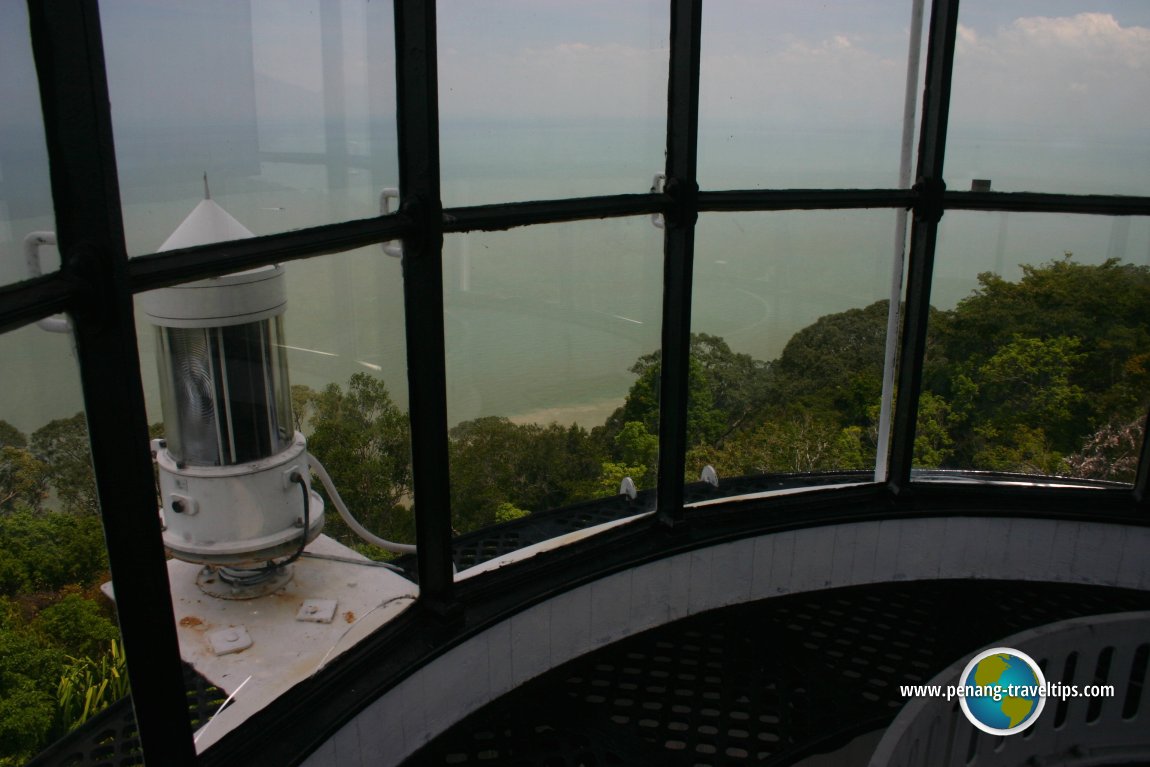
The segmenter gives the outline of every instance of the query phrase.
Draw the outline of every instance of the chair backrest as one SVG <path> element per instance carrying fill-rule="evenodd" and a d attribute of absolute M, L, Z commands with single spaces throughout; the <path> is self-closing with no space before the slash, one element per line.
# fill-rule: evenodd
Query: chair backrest
<path fill-rule="evenodd" d="M 1150 653 L 1150 610 L 1070 619 L 1018 633 L 989 645 L 1019 649 L 1039 663 L 1048 684 L 1076 685 L 1081 692 L 1087 685 L 1114 685 L 1113 697 L 1048 698 L 1042 712 L 1027 730 L 1010 736 L 993 736 L 973 727 L 960 709 L 958 699 L 916 697 L 905 706 L 880 741 L 869 763 L 870 767 L 998 767 L 1051 764 L 1061 767 L 1150 763 L 1150 686 L 1148 676 Z M 927 685 L 954 686 L 973 654 L 955 663 L 932 679 Z"/>

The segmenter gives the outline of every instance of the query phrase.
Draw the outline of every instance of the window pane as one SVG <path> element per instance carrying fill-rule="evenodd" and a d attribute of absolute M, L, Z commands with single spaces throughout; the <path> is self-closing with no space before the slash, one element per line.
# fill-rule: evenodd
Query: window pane
<path fill-rule="evenodd" d="M 650 369 L 661 335 L 662 233 L 646 217 L 523 228 L 504 233 L 448 235 L 445 245 L 445 288 L 448 402 L 451 437 L 452 506 L 456 531 L 461 533 L 585 500 L 615 496 L 627 475 L 640 490 L 654 486 L 659 414 Z"/>
<path fill-rule="evenodd" d="M 1069 0 L 1038 4 L 1021 0 L 971 0 L 961 5 L 945 173 L 949 188 L 963 191 L 975 180 L 989 181 L 992 190 L 1150 195 L 1150 149 L 1144 139 L 1150 127 L 1150 79 L 1145 74 L 1150 61 L 1150 7 L 1142 3 L 1085 3 Z"/>
<path fill-rule="evenodd" d="M 1069 476 L 1132 483 L 1150 391 L 1150 219 L 951 212 L 941 222 L 926 363 L 914 459 L 918 467 Z"/>
<path fill-rule="evenodd" d="M 100 3 L 127 240 L 132 255 L 157 251 L 186 213 L 205 194 L 203 174 L 207 173 L 211 194 L 251 233 L 265 234 L 378 215 L 382 190 L 397 186 L 392 15 L 390 4 L 329 0 L 252 0 L 248 3 L 190 0 L 112 0 Z"/>
<path fill-rule="evenodd" d="M 664 170 L 669 19 L 666 3 L 646 0 L 621 4 L 607 0 L 573 3 L 469 2 L 456 0 L 438 5 L 439 87 L 444 204 L 448 206 L 647 191 L 653 175 Z"/>
<path fill-rule="evenodd" d="M 35 234 L 55 230 L 48 163 L 37 80 L 28 33 L 27 5 L 18 2 L 0 4 L 0 104 L 4 105 L 0 112 L 0 287 L 32 276 L 26 263 L 25 247 L 34 247 L 39 254 L 43 272 L 55 271 L 59 266 L 59 258 L 52 238 Z"/>
<path fill-rule="evenodd" d="M 687 481 L 696 481 L 707 464 L 718 472 L 718 495 L 749 493 L 750 484 L 730 481 L 741 476 L 861 470 L 855 481 L 869 481 L 873 478 L 879 422 L 892 269 L 901 252 L 896 211 L 852 211 L 848 212 L 789 212 L 732 216 L 710 214 L 700 217 L 696 246 L 692 327 L 694 333 L 687 466 Z"/>
<path fill-rule="evenodd" d="M 242 687 L 237 702 L 196 735 L 200 751 L 411 604 L 418 588 L 406 576 L 380 564 L 386 559 L 414 569 L 414 559 L 384 543 L 415 544 L 401 264 L 375 246 L 196 282 L 139 295 L 136 300 L 142 363 L 154 432 L 167 442 L 156 452 L 166 545 L 174 556 L 168 565 L 182 656 L 205 678 L 230 695 Z M 213 299 L 200 297 L 220 289 L 232 290 L 223 313 Z M 304 493 L 291 473 L 302 468 L 310 489 Z M 364 536 L 339 511 L 340 502 L 368 535 Z"/>
<path fill-rule="evenodd" d="M 0 731 L 0 764 L 22 764 L 95 714 L 113 704 L 116 712 L 104 732 L 132 719 L 122 647 L 114 604 L 100 589 L 110 576 L 77 370 L 69 336 L 29 326 L 0 336 L 0 359 L 5 360 L 0 389 L 0 652 L 5 668 L 0 677 Z"/>
<path fill-rule="evenodd" d="M 705 4 L 702 46 L 698 177 L 703 188 L 874 188 L 899 186 L 912 3 L 837 1 L 824 3 L 735 1 Z M 913 136 L 918 124 L 911 116 L 908 135 Z"/>
<path fill-rule="evenodd" d="M 150 419 L 168 440 L 168 449 L 176 459 L 198 466 L 228 466 L 290 450 L 294 430 L 308 438 L 308 453 L 325 465 L 352 514 L 374 534 L 390 540 L 414 543 L 411 486 L 402 275 L 400 259 L 384 256 L 376 246 L 339 254 L 291 262 L 283 267 L 282 288 L 286 295 L 285 309 L 277 316 L 234 325 L 155 321 L 156 305 L 175 302 L 170 290 L 157 302 L 148 293 L 137 298 L 138 333 Z M 389 558 L 388 553 L 368 545 L 342 523 L 334 507 L 328 504 L 324 532 L 340 542 L 374 558 Z M 235 344 L 236 336 L 257 338 L 255 343 Z"/>

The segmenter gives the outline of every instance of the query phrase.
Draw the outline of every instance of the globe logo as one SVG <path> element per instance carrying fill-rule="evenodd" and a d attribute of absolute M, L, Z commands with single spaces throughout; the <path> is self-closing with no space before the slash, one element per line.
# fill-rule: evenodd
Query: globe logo
<path fill-rule="evenodd" d="M 1046 700 L 1046 681 L 1041 670 L 1031 657 L 1016 649 L 1000 647 L 980 652 L 966 666 L 959 681 L 964 693 L 960 697 L 960 705 L 965 715 L 974 726 L 989 734 L 1003 736 L 1017 733 L 1025 729 L 1040 715 Z"/>

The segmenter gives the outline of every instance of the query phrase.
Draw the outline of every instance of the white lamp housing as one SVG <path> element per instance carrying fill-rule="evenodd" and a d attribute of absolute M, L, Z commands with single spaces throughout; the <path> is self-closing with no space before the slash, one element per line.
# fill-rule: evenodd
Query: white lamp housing
<path fill-rule="evenodd" d="M 281 319 L 287 302 L 283 268 L 271 266 L 148 292 L 139 298 L 143 311 L 157 328 L 160 383 L 166 439 L 155 441 L 166 545 L 179 560 L 250 571 L 296 553 L 322 531 L 324 506 L 320 496 L 311 490 L 305 439 L 294 427 Z"/>

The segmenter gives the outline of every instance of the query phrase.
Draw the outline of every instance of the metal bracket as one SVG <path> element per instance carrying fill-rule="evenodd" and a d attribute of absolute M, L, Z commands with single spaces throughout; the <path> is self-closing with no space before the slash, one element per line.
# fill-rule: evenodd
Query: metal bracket
<path fill-rule="evenodd" d="M 653 176 L 652 185 L 649 191 L 654 194 L 661 194 L 665 191 L 666 173 L 658 173 Z M 651 222 L 654 227 L 660 229 L 665 229 L 665 220 L 662 213 L 653 213 L 651 216 Z"/>
<path fill-rule="evenodd" d="M 388 215 L 392 212 L 389 201 L 393 199 L 398 203 L 400 199 L 400 193 L 398 188 L 393 187 L 389 187 L 382 190 L 380 197 L 380 215 Z M 382 243 L 381 248 L 386 255 L 400 259 L 403 255 L 402 243 L 396 239 Z"/>
<path fill-rule="evenodd" d="M 52 231 L 33 231 L 26 236 L 23 242 L 26 264 L 29 277 L 33 278 L 42 276 L 42 266 L 40 258 L 40 249 L 44 246 L 53 246 L 57 245 L 56 233 Z M 41 319 L 37 322 L 37 326 L 46 331 L 60 333 L 70 333 L 72 329 L 69 319 L 65 315 L 61 314 Z"/>
<path fill-rule="evenodd" d="M 243 651 L 253 645 L 253 640 L 243 625 L 221 629 L 210 633 L 206 637 L 214 654 L 220 656 Z"/>
<path fill-rule="evenodd" d="M 337 600 L 323 599 L 307 599 L 302 604 L 296 616 L 297 621 L 321 623 L 329 623 L 333 621 L 338 604 Z"/>

